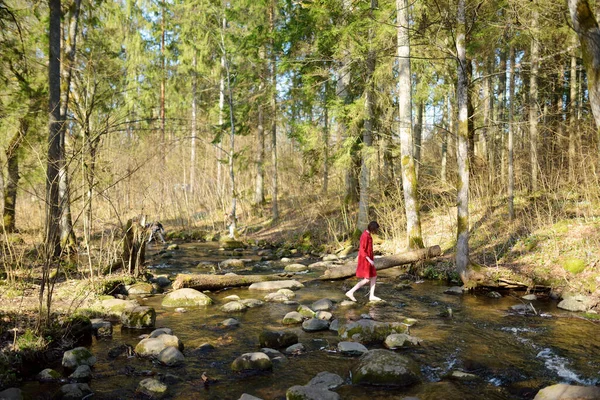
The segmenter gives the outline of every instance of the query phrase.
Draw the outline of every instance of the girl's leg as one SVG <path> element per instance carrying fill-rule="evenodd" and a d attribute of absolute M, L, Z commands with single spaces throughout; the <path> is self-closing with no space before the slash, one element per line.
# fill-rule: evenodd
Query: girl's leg
<path fill-rule="evenodd" d="M 345 295 L 353 301 L 356 302 L 356 300 L 353 294 L 354 294 L 354 292 L 364 285 L 369 282 L 369 279 L 365 278 L 364 279 L 358 282 L 352 289 L 345 293 Z"/>
<path fill-rule="evenodd" d="M 382 300 L 374 295 L 374 294 L 376 283 L 376 277 L 372 277 L 369 279 L 370 283 L 370 293 L 369 300 L 372 301 L 380 301 Z"/>

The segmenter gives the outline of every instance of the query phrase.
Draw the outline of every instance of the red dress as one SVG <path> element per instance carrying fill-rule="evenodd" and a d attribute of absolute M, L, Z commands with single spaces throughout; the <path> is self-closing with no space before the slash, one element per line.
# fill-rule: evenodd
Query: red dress
<path fill-rule="evenodd" d="M 373 245 L 372 238 L 368 230 L 365 230 L 362 234 L 360 238 L 359 250 L 358 255 L 358 263 L 356 272 L 356 276 L 362 278 L 367 278 L 376 277 L 377 275 L 375 267 L 369 263 L 366 258 L 368 257 L 374 261 L 373 249 Z"/>

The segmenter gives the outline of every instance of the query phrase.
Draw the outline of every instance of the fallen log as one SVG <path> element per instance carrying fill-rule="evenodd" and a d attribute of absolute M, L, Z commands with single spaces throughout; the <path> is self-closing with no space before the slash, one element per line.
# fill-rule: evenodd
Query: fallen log
<path fill-rule="evenodd" d="M 201 274 L 178 274 L 172 285 L 173 289 L 190 288 L 202 291 L 203 290 L 217 290 L 229 287 L 235 287 L 248 286 L 253 283 L 277 280 L 281 280 L 283 278 L 279 275 L 241 275 L 229 274 L 223 275 Z"/>
<path fill-rule="evenodd" d="M 432 258 L 439 256 L 441 253 L 441 247 L 437 245 L 426 248 L 415 250 L 400 254 L 378 258 L 374 259 L 376 270 L 383 270 L 398 266 Z M 357 263 L 356 261 L 352 261 L 338 267 L 329 267 L 319 279 L 324 280 L 329 280 L 342 279 L 354 276 L 356 271 Z"/>

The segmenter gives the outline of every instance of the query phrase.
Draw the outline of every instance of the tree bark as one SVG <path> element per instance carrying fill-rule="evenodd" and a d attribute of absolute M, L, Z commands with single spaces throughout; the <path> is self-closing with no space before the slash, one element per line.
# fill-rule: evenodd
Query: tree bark
<path fill-rule="evenodd" d="M 514 186 L 515 182 L 514 169 L 514 132 L 515 128 L 514 124 L 515 84 L 515 49 L 511 44 L 509 52 L 509 61 L 510 65 L 509 70 L 509 98 L 508 121 L 508 199 L 508 205 L 509 217 L 511 220 L 515 218 L 514 205 Z"/>
<path fill-rule="evenodd" d="M 76 239 L 73 227 L 71 210 L 69 174 L 68 167 L 66 160 L 67 124 L 66 124 L 69 105 L 71 84 L 73 73 L 73 68 L 75 61 L 77 34 L 78 36 L 79 19 L 81 4 L 81 0 L 75 0 L 69 12 L 69 22 L 68 35 L 64 55 L 64 59 L 62 73 L 61 92 L 62 96 L 60 109 L 61 121 L 61 144 L 64 159 L 61 163 L 59 173 L 59 199 L 61 210 L 60 235 L 61 249 L 68 252 L 76 247 Z"/>
<path fill-rule="evenodd" d="M 458 111 L 457 156 L 458 177 L 457 188 L 457 231 L 456 264 L 457 271 L 465 285 L 469 280 L 469 274 L 468 270 L 469 262 L 469 172 L 468 145 L 469 138 L 468 125 L 468 77 L 466 53 L 466 39 L 465 0 L 458 0 L 458 10 L 456 44 L 456 49 L 458 57 L 457 105 Z"/>
<path fill-rule="evenodd" d="M 230 274 L 224 275 L 202 274 L 178 274 L 172 285 L 173 289 L 190 288 L 198 290 L 217 290 L 232 287 L 237 287 L 248 286 L 253 283 L 278 280 L 282 280 L 282 277 L 278 275 L 234 275 Z"/>
<path fill-rule="evenodd" d="M 61 212 L 59 202 L 59 169 L 64 156 L 61 144 L 61 121 L 60 108 L 61 92 L 60 83 L 61 79 L 60 72 L 61 20 L 61 0 L 49 0 L 49 53 L 48 70 L 49 92 L 49 124 L 47 170 L 46 175 L 46 203 L 45 238 L 46 252 L 49 257 L 59 257 L 61 249 L 59 233 Z"/>
<path fill-rule="evenodd" d="M 378 258 L 374 259 L 376 270 L 381 270 L 412 263 L 423 260 L 434 258 L 441 254 L 441 249 L 438 245 L 415 250 L 400 254 Z M 329 280 L 342 279 L 355 276 L 357 264 L 355 260 L 342 265 L 328 268 L 319 279 L 324 280 Z"/>
<path fill-rule="evenodd" d="M 196 161 L 197 139 L 197 87 L 198 83 L 197 64 L 197 52 L 194 50 L 192 65 L 193 66 L 192 75 L 192 88 L 191 111 L 191 131 L 190 154 L 190 193 L 195 194 L 196 178 Z"/>
<path fill-rule="evenodd" d="M 369 222 L 369 201 L 370 193 L 369 189 L 370 179 L 370 169 L 369 165 L 373 138 L 374 110 L 374 87 L 373 76 L 376 65 L 376 55 L 372 43 L 373 29 L 369 27 L 368 38 L 368 52 L 366 58 L 366 68 L 364 112 L 365 113 L 362 140 L 361 159 L 361 165 L 359 183 L 360 187 L 359 192 L 359 204 L 357 224 L 357 229 L 361 231 L 365 230 Z M 372 13 L 375 7 L 375 1 L 371 0 L 371 6 L 370 13 Z"/>
<path fill-rule="evenodd" d="M 276 222 L 279 218 L 278 195 L 278 174 L 277 139 L 277 70 L 275 44 L 275 5 L 273 0 L 270 2 L 269 13 L 269 20 L 271 36 L 271 52 L 270 56 L 271 66 L 271 135 L 272 182 L 272 220 Z"/>
<path fill-rule="evenodd" d="M 398 30 L 397 31 L 398 77 L 399 131 L 401 150 L 401 160 L 402 178 L 406 220 L 407 248 L 412 249 L 424 247 L 421 230 L 418 193 L 418 184 L 413 151 L 412 122 L 412 98 L 411 93 L 412 89 L 410 61 L 410 52 L 408 4 L 408 0 L 396 0 Z"/>
<path fill-rule="evenodd" d="M 531 66 L 529 92 L 529 104 L 530 152 L 530 159 L 531 177 L 530 190 L 532 194 L 538 191 L 538 170 L 539 166 L 538 161 L 538 124 L 539 120 L 538 97 L 539 50 L 540 51 L 537 32 L 539 13 L 535 8 L 532 12 L 531 23 L 531 30 L 533 34 L 531 38 L 530 51 L 530 60 Z M 534 2 L 533 7 L 536 6 Z"/>
<path fill-rule="evenodd" d="M 573 26 L 578 35 L 581 44 L 583 63 L 587 73 L 588 87 L 590 104 L 596 125 L 598 150 L 600 153 L 600 30 L 595 16 L 591 9 L 587 0 L 568 0 L 568 5 Z"/>
<path fill-rule="evenodd" d="M 575 179 L 575 162 L 577 138 L 576 129 L 577 113 L 576 109 L 577 101 L 577 59 L 573 54 L 570 58 L 569 98 L 568 109 L 569 120 L 568 147 L 568 159 L 569 181 L 574 183 Z M 575 45 L 578 40 L 574 37 Z"/>

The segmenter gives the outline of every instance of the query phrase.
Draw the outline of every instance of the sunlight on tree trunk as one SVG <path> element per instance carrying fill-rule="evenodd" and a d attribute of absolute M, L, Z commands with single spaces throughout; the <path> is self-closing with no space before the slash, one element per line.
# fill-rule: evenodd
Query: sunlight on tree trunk
<path fill-rule="evenodd" d="M 530 139 L 530 156 L 531 178 L 530 192 L 535 194 L 538 190 L 538 170 L 539 166 L 538 153 L 538 122 L 539 118 L 538 99 L 538 88 L 539 54 L 539 45 L 537 29 L 539 14 L 535 8 L 532 12 L 531 25 L 531 30 L 532 34 L 530 48 L 530 61 L 531 65 L 529 93 L 529 117 Z M 534 2 L 533 7 L 536 7 Z"/>
<path fill-rule="evenodd" d="M 514 187 L 515 183 L 514 168 L 514 129 L 515 131 L 514 116 L 515 90 L 515 48 L 511 45 L 509 52 L 509 61 L 510 65 L 509 70 L 509 97 L 508 120 L 508 141 L 507 145 L 508 155 L 508 205 L 509 217 L 511 220 L 515 218 L 514 205 Z"/>
<path fill-rule="evenodd" d="M 458 59 L 457 103 L 458 113 L 457 154 L 458 173 L 457 194 L 457 231 L 456 264 L 457 271 L 465 285 L 468 281 L 469 251 L 469 172 L 468 145 L 468 112 L 467 107 L 468 97 L 467 93 L 468 87 L 467 76 L 466 43 L 465 0 L 459 0 L 458 5 L 456 48 Z"/>
<path fill-rule="evenodd" d="M 412 90 L 410 60 L 409 17 L 408 0 L 396 0 L 397 14 L 397 35 L 398 75 L 399 133 L 401 149 L 401 166 L 406 220 L 407 248 L 412 249 L 424 247 L 422 238 L 418 194 L 418 184 L 413 153 L 412 120 Z"/>

